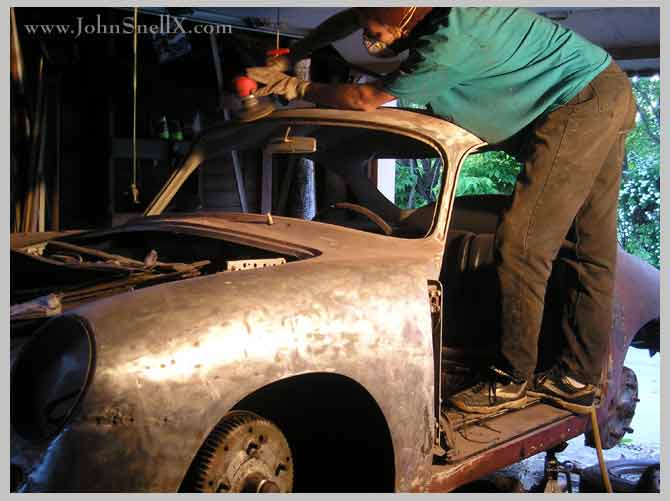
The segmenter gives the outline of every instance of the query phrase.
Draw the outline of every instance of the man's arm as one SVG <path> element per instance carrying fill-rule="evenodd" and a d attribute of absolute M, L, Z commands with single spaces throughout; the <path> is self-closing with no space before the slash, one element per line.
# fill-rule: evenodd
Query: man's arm
<path fill-rule="evenodd" d="M 311 82 L 304 93 L 303 99 L 317 104 L 335 108 L 371 111 L 388 102 L 397 99 L 392 95 L 387 93 L 381 89 L 378 85 L 372 84 L 336 84 L 336 85 Z"/>
<path fill-rule="evenodd" d="M 290 76 L 266 66 L 247 68 L 247 76 L 253 80 L 264 85 L 254 92 L 257 97 L 273 94 L 281 96 L 290 101 L 296 99 L 303 99 L 317 104 L 335 108 L 369 111 L 373 110 L 385 103 L 396 99 L 394 95 L 387 93 L 381 86 L 380 82 L 369 84 L 326 84 L 306 81 L 298 78 Z"/>
<path fill-rule="evenodd" d="M 315 28 L 307 35 L 301 39 L 291 47 L 290 58 L 295 61 L 308 57 L 312 52 L 348 36 L 361 28 L 358 14 L 354 8 L 350 8 L 340 12 L 327 19 Z"/>

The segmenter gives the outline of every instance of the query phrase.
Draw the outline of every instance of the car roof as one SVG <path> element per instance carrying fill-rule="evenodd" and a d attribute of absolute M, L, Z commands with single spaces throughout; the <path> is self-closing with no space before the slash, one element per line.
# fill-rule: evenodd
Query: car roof
<path fill-rule="evenodd" d="M 352 124 L 382 129 L 387 128 L 402 129 L 431 138 L 442 144 L 447 150 L 464 145 L 468 147 L 476 146 L 480 147 L 486 144 L 484 140 L 454 124 L 425 110 L 388 107 L 381 107 L 371 111 L 345 110 L 328 108 L 306 107 L 289 107 L 276 110 L 268 116 L 257 121 L 259 123 L 264 121 L 277 119 L 318 121 L 329 122 L 348 122 Z M 208 135 L 222 127 L 233 127 L 238 123 L 234 121 L 218 122 L 203 131 L 204 135 Z"/>
<path fill-rule="evenodd" d="M 183 163 L 173 174 L 146 209 L 144 215 L 160 214 L 166 206 L 165 198 L 171 199 L 175 194 L 172 186 L 175 182 L 183 183 L 183 176 L 187 176 L 210 154 L 207 149 L 216 150 L 222 142 L 230 141 L 231 134 L 240 133 L 246 135 L 249 126 L 270 124 L 274 121 L 304 121 L 308 123 L 369 128 L 374 130 L 387 131 L 413 136 L 442 150 L 448 164 L 457 165 L 466 152 L 472 152 L 488 144 L 483 140 L 450 122 L 419 110 L 411 110 L 387 107 L 383 107 L 370 111 L 346 110 L 313 107 L 293 108 L 289 107 L 273 111 L 269 116 L 253 122 L 241 122 L 234 120 L 215 122 L 203 130 L 192 146 Z"/>

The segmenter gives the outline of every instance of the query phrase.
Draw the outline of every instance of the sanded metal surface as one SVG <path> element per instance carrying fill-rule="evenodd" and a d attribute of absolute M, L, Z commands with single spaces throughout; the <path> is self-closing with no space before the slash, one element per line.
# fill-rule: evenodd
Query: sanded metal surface
<path fill-rule="evenodd" d="M 233 406 L 260 389 L 286 378 L 324 372 L 348 377 L 366 390 L 383 415 L 392 443 L 396 491 L 449 490 L 585 432 L 586 420 L 541 404 L 492 419 L 487 428 L 467 426 L 468 444 L 463 436 L 455 442 L 469 457 L 455 464 L 433 468 L 436 371 L 428 283 L 439 278 L 458 171 L 464 156 L 484 143 L 462 129 L 436 118 L 402 110 L 379 110 L 371 113 L 313 109 L 277 111 L 267 119 L 311 124 L 344 125 L 394 132 L 423 142 L 438 150 L 448 166 L 431 231 L 425 238 L 398 238 L 318 222 L 256 214 L 212 213 L 161 215 L 186 178 L 207 159 L 219 155 L 237 124 L 213 128 L 204 135 L 141 218 L 123 227 L 96 234 L 100 237 L 116 232 L 157 231 L 219 239 L 286 257 L 286 264 L 228 273 L 224 271 L 122 293 L 80 305 L 64 313 L 82 316 L 92 330 L 96 348 L 95 372 L 75 417 L 49 442 L 30 445 L 11 433 L 12 460 L 30 472 L 28 491 L 176 492 L 186 471 L 210 431 Z M 619 262 L 631 267 L 628 292 L 617 289 L 618 299 L 647 304 L 637 310 L 620 304 L 615 317 L 609 379 L 612 388 L 636 326 L 658 311 L 658 303 L 631 298 L 633 290 L 644 291 L 646 281 L 658 285 L 658 273 L 641 273 L 641 265 L 625 259 Z M 46 238 L 23 235 L 12 239 L 12 246 L 36 244 Z M 472 437 L 487 444 L 472 444 Z"/>
<path fill-rule="evenodd" d="M 31 491 L 176 491 L 194 455 L 209 432 L 229 408 L 260 387 L 294 375 L 326 371 L 350 377 L 368 391 L 386 418 L 395 450 L 396 490 L 417 490 L 429 482 L 433 438 L 434 368 L 427 278 L 438 276 L 442 245 L 431 238 L 418 240 L 396 239 L 390 247 L 386 237 L 327 224 L 277 217 L 271 226 L 263 215 L 238 214 L 222 216 L 145 217 L 136 229 L 169 228 L 179 232 L 199 232 L 304 257 L 281 266 L 210 275 L 139 290 L 83 305 L 71 311 L 89 320 L 97 343 L 95 375 L 77 416 L 49 445 L 29 477 Z M 38 458 L 26 456 L 29 446 L 13 435 L 13 458 L 24 454 L 24 465 Z"/>

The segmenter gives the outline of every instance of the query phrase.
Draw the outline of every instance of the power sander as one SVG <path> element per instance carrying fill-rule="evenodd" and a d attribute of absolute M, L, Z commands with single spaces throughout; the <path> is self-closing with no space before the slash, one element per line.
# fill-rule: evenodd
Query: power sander
<path fill-rule="evenodd" d="M 241 122 L 248 122 L 258 120 L 271 114 L 275 109 L 274 105 L 268 100 L 259 100 L 254 94 L 258 87 L 257 82 L 252 79 L 245 76 L 238 76 L 233 81 L 235 88 L 242 103 L 242 109 L 236 113 L 237 120 Z"/>
<path fill-rule="evenodd" d="M 270 100 L 261 100 L 254 95 L 258 87 L 257 83 L 252 79 L 245 76 L 237 76 L 233 82 L 236 90 L 242 102 L 242 110 L 237 113 L 237 120 L 241 122 L 248 122 L 258 120 L 271 114 L 276 109 Z M 287 55 L 291 52 L 289 48 L 278 48 L 266 51 L 266 57 L 277 57 Z M 282 99 L 282 104 L 286 104 L 289 102 Z"/>

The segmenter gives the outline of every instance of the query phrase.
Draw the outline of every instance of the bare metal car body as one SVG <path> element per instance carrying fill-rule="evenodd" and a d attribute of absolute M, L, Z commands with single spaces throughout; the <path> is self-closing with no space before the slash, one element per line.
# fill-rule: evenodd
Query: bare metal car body
<path fill-rule="evenodd" d="M 468 154 L 485 145 L 480 139 L 440 119 L 403 110 L 382 109 L 368 113 L 314 109 L 276 111 L 267 121 L 344 125 L 384 131 L 416 139 L 437 150 L 445 165 L 443 186 L 427 236 L 420 238 L 399 238 L 300 219 L 254 214 L 206 213 L 182 215 L 161 214 L 190 173 L 220 149 L 236 126 L 232 124 L 206 131 L 142 217 L 118 228 L 96 233 L 97 237 L 155 231 L 217 239 L 260 251 L 263 259 L 284 259 L 285 264 L 236 272 L 222 272 L 171 281 L 135 290 L 112 291 L 108 296 L 66 307 L 50 321 L 39 323 L 40 332 L 55 332 L 64 318 L 76 319 L 89 336 L 91 358 L 84 390 L 64 423 L 54 433 L 36 439 L 12 429 L 12 460 L 25 474 L 20 491 L 174 492 L 180 489 L 186 473 L 211 430 L 232 408 L 266 412 L 280 422 L 284 406 L 303 407 L 310 416 L 310 440 L 324 440 L 319 456 L 296 456 L 295 467 L 321 461 L 325 455 L 366 457 L 367 463 L 383 465 L 363 474 L 373 490 L 420 491 L 447 490 L 586 432 L 586 419 L 540 404 L 525 410 L 530 424 L 504 440 L 490 439 L 487 446 L 468 453 L 450 437 L 441 441 L 461 452 L 438 464 L 434 449 L 453 421 L 439 419 L 440 371 L 444 371 L 442 347 L 429 292 L 441 276 L 459 166 Z M 604 421 L 617 386 L 626 350 L 639 330 L 658 317 L 658 275 L 634 258 L 620 252 L 617 311 L 604 386 L 608 391 L 598 414 Z M 326 425 L 339 437 L 360 434 L 369 438 L 351 442 L 371 449 L 339 450 L 336 441 L 315 433 Z M 15 235 L 12 247 L 20 254 L 44 244 L 45 238 Z M 355 474 L 343 464 L 336 488 L 323 476 L 320 491 L 362 489 L 347 487 L 347 477 Z M 327 395 L 336 385 L 358 395 L 368 408 L 362 410 L 337 392 Z M 630 290 L 648 290 L 651 301 L 642 302 L 625 296 Z M 12 376 L 12 392 L 19 391 L 16 369 Z M 23 405 L 25 398 L 17 396 L 16 405 Z M 323 408 L 339 417 L 329 419 Z M 443 326 L 446 339 L 450 325 Z"/>

